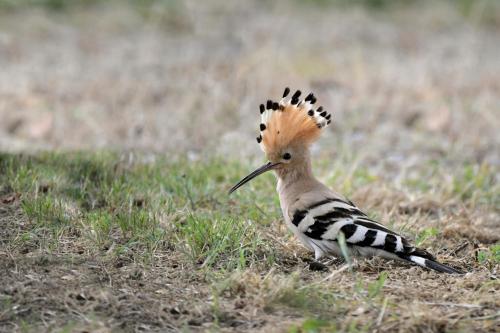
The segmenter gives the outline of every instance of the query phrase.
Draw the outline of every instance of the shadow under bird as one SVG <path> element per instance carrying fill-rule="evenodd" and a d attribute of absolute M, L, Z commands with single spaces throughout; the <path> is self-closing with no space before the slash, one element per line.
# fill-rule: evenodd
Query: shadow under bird
<path fill-rule="evenodd" d="M 340 233 L 344 234 L 349 255 L 365 257 L 379 256 L 383 258 L 401 260 L 440 272 L 461 274 L 459 270 L 440 263 L 426 250 L 414 247 L 402 236 L 370 218 L 351 201 L 327 187 L 314 177 L 311 166 L 310 145 L 318 139 L 323 128 L 330 124 L 332 116 L 321 107 L 315 108 L 316 98 L 312 93 L 300 100 L 301 91 L 297 91 L 289 98 L 290 89 L 286 88 L 280 102 L 268 101 L 260 106 L 261 121 L 260 126 L 260 134 L 257 141 L 266 155 L 268 162 L 244 178 L 229 190 L 229 194 L 259 175 L 271 170 L 275 172 L 278 180 L 277 185 L 281 208 L 287 225 L 305 246 L 315 253 L 315 261 L 326 255 L 342 256 L 341 248 L 338 242 Z"/>

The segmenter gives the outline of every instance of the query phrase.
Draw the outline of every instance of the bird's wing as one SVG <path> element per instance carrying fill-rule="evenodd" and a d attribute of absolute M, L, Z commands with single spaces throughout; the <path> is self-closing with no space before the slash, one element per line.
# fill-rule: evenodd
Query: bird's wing
<path fill-rule="evenodd" d="M 296 226 L 298 230 L 313 241 L 337 241 L 340 231 L 344 234 L 347 245 L 368 249 L 370 253 L 376 253 L 389 258 L 396 256 L 401 259 L 412 262 L 418 265 L 450 273 L 453 269 L 436 262 L 434 257 L 426 250 L 415 248 L 405 238 L 381 224 L 371 219 L 350 201 L 338 198 L 326 198 L 310 204 L 304 209 L 297 210 L 293 213 L 292 224 Z"/>
<path fill-rule="evenodd" d="M 350 201 L 337 198 L 326 198 L 326 199 L 310 204 L 306 209 L 294 211 L 292 222 L 300 231 L 310 238 L 318 240 L 336 240 L 340 231 L 344 233 L 346 241 L 349 245 L 366 246 L 382 249 L 392 252 L 405 252 L 410 251 L 412 247 L 409 244 L 403 237 L 387 228 L 383 225 L 371 219 Z"/>

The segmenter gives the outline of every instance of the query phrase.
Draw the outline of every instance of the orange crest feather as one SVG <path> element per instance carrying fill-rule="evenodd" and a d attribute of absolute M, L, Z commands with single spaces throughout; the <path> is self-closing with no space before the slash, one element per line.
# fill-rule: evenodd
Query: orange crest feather
<path fill-rule="evenodd" d="M 260 126 L 261 134 L 257 139 L 265 153 L 268 153 L 291 145 L 300 144 L 308 145 L 317 140 L 321 133 L 321 129 L 330 124 L 331 120 L 331 115 L 324 111 L 322 107 L 314 110 L 313 106 L 316 101 L 315 96 L 311 93 L 303 100 L 298 100 L 301 92 L 297 91 L 289 101 L 284 100 L 291 90 L 287 87 L 284 92 L 283 97 L 279 103 L 268 101 L 266 107 L 262 104 L 260 105 L 261 117 L 261 122 Z"/>

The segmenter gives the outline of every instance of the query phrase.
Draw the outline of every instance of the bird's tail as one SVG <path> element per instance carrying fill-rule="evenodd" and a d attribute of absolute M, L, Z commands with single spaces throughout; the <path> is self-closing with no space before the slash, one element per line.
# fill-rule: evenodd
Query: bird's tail
<path fill-rule="evenodd" d="M 438 262 L 431 254 L 426 251 L 422 249 L 416 249 L 409 254 L 402 255 L 401 258 L 414 264 L 437 271 L 442 273 L 455 274 L 464 274 L 463 272 L 452 267 L 443 264 Z"/>

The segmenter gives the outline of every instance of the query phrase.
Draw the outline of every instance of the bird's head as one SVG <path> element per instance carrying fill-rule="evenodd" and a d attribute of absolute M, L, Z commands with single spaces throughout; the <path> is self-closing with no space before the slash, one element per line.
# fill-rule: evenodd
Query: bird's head
<path fill-rule="evenodd" d="M 268 162 L 244 178 L 230 189 L 229 193 L 231 193 L 252 179 L 265 172 L 271 170 L 275 170 L 279 173 L 285 173 L 304 164 L 307 160 L 309 155 L 309 147 L 313 142 L 317 140 L 323 128 L 330 124 L 331 120 L 331 115 L 324 111 L 322 107 L 314 108 L 316 101 L 316 97 L 311 93 L 302 100 L 300 99 L 301 91 L 296 91 L 291 98 L 287 99 L 291 89 L 286 88 L 283 94 L 283 98 L 279 102 L 275 102 L 268 100 L 266 104 L 260 104 L 261 121 L 260 126 L 260 134 L 257 141 L 266 155 Z"/>

